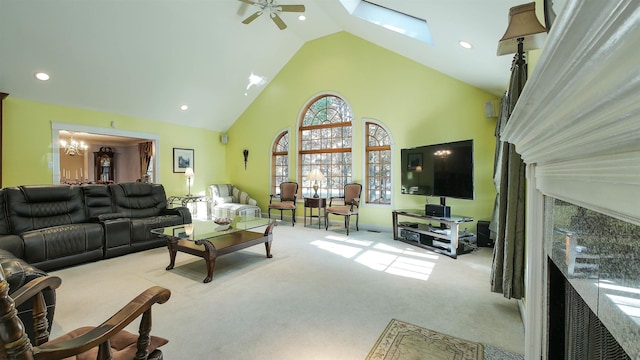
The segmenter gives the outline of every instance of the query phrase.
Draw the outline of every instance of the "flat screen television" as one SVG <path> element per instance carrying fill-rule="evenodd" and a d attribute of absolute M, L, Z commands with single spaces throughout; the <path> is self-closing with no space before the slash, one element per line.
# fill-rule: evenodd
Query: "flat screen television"
<path fill-rule="evenodd" d="M 473 139 L 447 143 L 428 145 L 413 148 L 401 149 L 401 194 L 441 197 L 443 202 L 445 197 L 464 199 L 474 199 L 473 162 Z"/>

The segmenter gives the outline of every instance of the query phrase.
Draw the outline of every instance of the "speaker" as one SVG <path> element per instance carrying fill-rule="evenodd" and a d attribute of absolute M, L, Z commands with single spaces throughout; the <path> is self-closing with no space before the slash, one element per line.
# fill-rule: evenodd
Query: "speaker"
<path fill-rule="evenodd" d="M 429 216 L 442 217 L 449 217 L 451 216 L 450 207 L 448 206 L 439 205 L 435 204 L 426 204 L 425 207 L 425 214 Z"/>
<path fill-rule="evenodd" d="M 228 142 L 228 135 L 226 134 L 222 134 L 221 137 L 221 143 L 223 144 L 227 144 Z"/>
<path fill-rule="evenodd" d="M 484 106 L 485 116 L 487 118 L 497 118 L 498 114 L 498 101 L 493 100 L 485 102 Z"/>
<path fill-rule="evenodd" d="M 477 223 L 476 235 L 477 237 L 477 245 L 480 247 L 492 247 L 494 244 L 492 239 L 490 239 L 490 234 L 489 227 L 490 221 L 480 220 Z"/>

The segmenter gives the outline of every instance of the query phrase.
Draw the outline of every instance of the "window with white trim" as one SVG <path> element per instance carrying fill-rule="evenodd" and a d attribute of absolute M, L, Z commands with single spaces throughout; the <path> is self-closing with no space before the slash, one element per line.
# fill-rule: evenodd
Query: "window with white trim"
<path fill-rule="evenodd" d="M 353 114 L 351 108 L 344 99 L 334 95 L 321 95 L 309 103 L 300 120 L 299 134 L 298 165 L 298 179 L 301 179 L 300 190 L 303 197 L 313 196 L 313 181 L 305 180 L 307 175 L 314 169 L 319 169 L 326 179 L 320 183 L 318 194 L 322 197 L 341 196 L 344 190 L 344 185 L 352 181 L 352 128 Z"/>
<path fill-rule="evenodd" d="M 289 163 L 288 159 L 289 139 L 289 131 L 284 131 L 279 134 L 274 142 L 272 150 L 271 189 L 271 194 L 278 194 L 279 192 L 280 183 L 289 181 Z"/>
<path fill-rule="evenodd" d="M 389 134 L 383 127 L 378 124 L 369 121 L 365 123 L 367 136 L 365 149 L 366 157 L 366 179 L 365 186 L 366 202 L 374 204 L 391 204 L 391 173 L 392 175 L 391 162 L 392 155 L 391 148 L 391 140 Z"/>

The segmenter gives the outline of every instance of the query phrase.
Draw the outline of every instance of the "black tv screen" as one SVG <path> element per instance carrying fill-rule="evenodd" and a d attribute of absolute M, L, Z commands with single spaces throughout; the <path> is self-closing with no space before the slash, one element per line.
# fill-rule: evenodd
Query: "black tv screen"
<path fill-rule="evenodd" d="M 474 199 L 473 164 L 473 140 L 465 140 L 456 142 L 428 145 L 401 150 L 401 190 L 402 194 L 470 199 Z"/>

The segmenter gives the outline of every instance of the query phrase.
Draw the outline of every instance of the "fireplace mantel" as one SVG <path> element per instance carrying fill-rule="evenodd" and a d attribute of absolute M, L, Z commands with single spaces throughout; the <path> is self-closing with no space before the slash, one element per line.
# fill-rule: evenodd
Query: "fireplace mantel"
<path fill-rule="evenodd" d="M 527 213 L 527 272 L 525 324 L 526 330 L 526 358 L 536 359 L 545 358 L 546 269 L 543 239 L 544 213 L 544 196 L 550 196 L 633 224 L 640 225 L 640 108 L 640 64 L 637 55 L 640 38 L 640 0 L 609 0 L 605 1 L 569 0 L 554 23 L 538 62 L 522 92 L 511 118 L 501 134 L 506 141 L 513 143 L 527 165 L 528 190 Z"/>
<path fill-rule="evenodd" d="M 640 0 L 618 0 L 596 1 L 571 0 L 555 22 L 539 60 L 502 135 L 506 141 L 513 143 L 526 164 L 536 164 L 536 176 L 543 193 L 640 225 L 640 206 L 628 199 L 640 199 L 640 63 L 638 59 L 638 45 L 640 41 Z"/>

